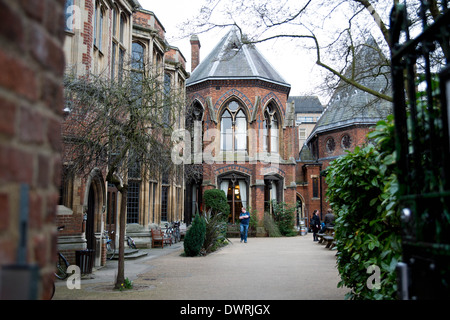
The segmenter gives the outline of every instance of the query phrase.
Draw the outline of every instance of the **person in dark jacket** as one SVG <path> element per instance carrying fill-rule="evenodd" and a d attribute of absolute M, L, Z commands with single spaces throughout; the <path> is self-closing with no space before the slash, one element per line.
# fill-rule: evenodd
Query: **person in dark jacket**
<path fill-rule="evenodd" d="M 240 242 L 245 241 L 243 242 L 247 243 L 248 229 L 249 228 L 250 214 L 247 212 L 245 207 L 243 207 L 239 217 L 240 221 L 240 234 L 241 238 Z"/>
<path fill-rule="evenodd" d="M 310 222 L 310 226 L 312 230 L 313 234 L 313 241 L 318 241 L 317 232 L 319 231 L 320 225 L 320 219 L 318 215 L 317 216 L 318 210 L 314 210 L 313 215 Z"/>

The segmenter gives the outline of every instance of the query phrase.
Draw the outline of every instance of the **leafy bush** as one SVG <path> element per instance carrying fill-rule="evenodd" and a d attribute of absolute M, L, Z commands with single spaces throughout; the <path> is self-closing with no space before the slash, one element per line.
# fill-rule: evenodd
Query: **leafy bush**
<path fill-rule="evenodd" d="M 336 216 L 335 225 L 335 235 L 337 251 L 337 266 L 341 279 L 338 286 L 344 286 L 352 290 L 346 297 L 353 299 L 395 299 L 397 289 L 395 267 L 400 258 L 401 252 L 400 221 L 398 213 L 398 206 L 397 193 L 398 187 L 397 178 L 395 174 L 394 133 L 393 119 L 389 116 L 388 121 L 380 121 L 375 129 L 368 137 L 374 141 L 376 145 L 369 144 L 362 148 L 356 147 L 354 151 L 333 161 L 327 169 L 326 181 L 328 185 L 327 196 Z M 380 269 L 379 286 L 368 286 L 368 280 L 372 273 L 371 265 Z"/>
<path fill-rule="evenodd" d="M 264 215 L 264 227 L 265 229 L 268 233 L 269 237 L 280 237 L 282 236 L 278 227 L 271 214 L 267 212 L 265 212 Z"/>
<path fill-rule="evenodd" d="M 187 256 L 197 256 L 202 248 L 205 240 L 206 229 L 205 220 L 197 213 L 194 218 L 193 222 L 189 229 L 187 230 L 184 241 L 184 251 Z"/>
<path fill-rule="evenodd" d="M 224 191 L 219 189 L 211 189 L 205 191 L 203 196 L 206 208 L 211 208 L 214 214 L 215 213 L 221 213 L 225 215 L 227 217 L 230 212 L 230 207 L 227 201 L 227 199 Z"/>
<path fill-rule="evenodd" d="M 205 223 L 205 239 L 203 245 L 203 250 L 205 254 L 215 251 L 219 246 L 223 245 L 226 238 L 226 230 L 227 226 L 225 221 L 226 217 L 223 213 L 219 213 L 213 214 L 211 208 L 208 212 L 204 212 L 203 216 Z"/>
<path fill-rule="evenodd" d="M 285 202 L 280 202 L 278 203 L 274 201 L 272 202 L 273 208 L 273 213 L 274 219 L 282 236 L 293 236 L 297 234 L 294 230 L 295 218 L 294 214 L 295 214 L 296 207 L 288 207 Z"/>

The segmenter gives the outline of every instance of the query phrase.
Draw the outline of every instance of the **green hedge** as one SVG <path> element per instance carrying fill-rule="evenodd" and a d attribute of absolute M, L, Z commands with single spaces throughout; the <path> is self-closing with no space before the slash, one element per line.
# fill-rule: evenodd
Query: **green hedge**
<path fill-rule="evenodd" d="M 398 211 L 398 203 L 397 196 L 398 184 L 395 172 L 394 135 L 393 118 L 389 117 L 387 121 L 380 121 L 375 130 L 367 136 L 376 144 L 369 144 L 363 148 L 356 147 L 354 151 L 333 161 L 327 169 L 326 182 L 328 186 L 327 195 L 331 206 L 335 213 L 335 234 L 337 253 L 337 267 L 341 278 L 338 287 L 344 286 L 352 290 L 346 296 L 351 299 L 395 299 L 397 289 L 395 267 L 401 255 L 400 221 Z"/>

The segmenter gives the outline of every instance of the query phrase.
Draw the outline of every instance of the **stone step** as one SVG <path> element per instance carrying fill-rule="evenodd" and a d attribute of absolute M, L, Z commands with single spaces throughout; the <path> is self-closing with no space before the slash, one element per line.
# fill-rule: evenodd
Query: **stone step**
<path fill-rule="evenodd" d="M 134 249 L 126 248 L 124 252 L 124 256 L 125 260 L 130 260 L 135 259 L 146 256 L 149 254 L 147 252 L 143 252 L 137 249 Z M 118 260 L 119 252 L 119 251 L 117 248 L 115 251 L 115 254 L 112 260 Z M 108 260 L 109 259 L 109 255 L 107 255 Z"/>

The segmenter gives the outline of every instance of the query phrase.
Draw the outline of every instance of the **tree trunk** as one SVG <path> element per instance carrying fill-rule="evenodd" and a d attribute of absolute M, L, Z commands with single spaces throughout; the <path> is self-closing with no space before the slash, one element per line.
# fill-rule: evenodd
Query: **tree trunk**
<path fill-rule="evenodd" d="M 118 271 L 115 285 L 115 289 L 119 289 L 125 281 L 124 266 L 124 250 L 126 218 L 126 208 L 127 198 L 128 186 L 124 185 L 121 189 L 121 196 L 122 194 L 121 201 L 120 213 L 119 245 L 118 269 Z"/>

